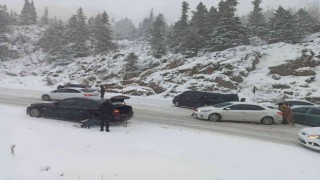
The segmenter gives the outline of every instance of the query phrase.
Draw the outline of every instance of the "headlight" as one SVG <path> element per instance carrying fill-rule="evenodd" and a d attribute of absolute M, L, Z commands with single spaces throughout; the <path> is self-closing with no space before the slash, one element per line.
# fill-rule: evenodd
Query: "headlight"
<path fill-rule="evenodd" d="M 308 137 L 312 139 L 320 139 L 320 135 L 309 135 Z"/>
<path fill-rule="evenodd" d="M 198 110 L 198 112 L 209 112 L 213 110 L 211 110 Z"/>

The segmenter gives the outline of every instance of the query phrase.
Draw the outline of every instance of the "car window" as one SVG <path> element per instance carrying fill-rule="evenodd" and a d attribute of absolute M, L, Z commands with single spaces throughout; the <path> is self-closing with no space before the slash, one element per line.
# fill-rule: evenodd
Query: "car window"
<path fill-rule="evenodd" d="M 266 109 L 260 106 L 254 105 L 246 105 L 246 108 L 244 109 L 249 110 L 254 110 L 258 111 L 260 110 L 264 110 Z"/>
<path fill-rule="evenodd" d="M 228 107 L 232 110 L 244 110 L 245 109 L 245 105 L 241 104 L 236 104 L 238 105 L 232 105 Z"/>
<path fill-rule="evenodd" d="M 296 108 L 292 110 L 293 112 L 302 113 L 306 113 L 307 112 L 309 108 L 305 107 L 300 107 L 302 108 Z"/>
<path fill-rule="evenodd" d="M 233 104 L 229 102 L 225 102 L 223 103 L 216 104 L 212 107 L 220 108 L 225 107 Z"/>
<path fill-rule="evenodd" d="M 320 115 L 320 109 L 318 108 L 313 108 L 310 110 L 310 114 L 316 115 Z"/>
<path fill-rule="evenodd" d="M 98 90 L 94 89 L 84 88 L 85 89 L 81 89 L 81 91 L 88 93 L 96 92 Z"/>
<path fill-rule="evenodd" d="M 76 105 L 77 107 L 88 108 L 97 108 L 99 106 L 98 102 L 92 101 L 93 100 L 81 99 L 77 99 L 76 101 Z"/>
<path fill-rule="evenodd" d="M 296 105 L 314 105 L 312 103 L 300 101 L 286 101 L 282 103 L 286 103 L 291 106 Z"/>
<path fill-rule="evenodd" d="M 59 105 L 64 106 L 74 106 L 76 103 L 76 99 L 64 99 L 66 100 L 59 101 Z"/>
<path fill-rule="evenodd" d="M 72 89 L 65 89 L 65 92 L 68 93 L 82 93 L 78 90 Z"/>
<path fill-rule="evenodd" d="M 66 90 L 64 89 L 57 89 L 59 90 L 55 90 L 52 92 L 57 93 L 65 93 Z"/>

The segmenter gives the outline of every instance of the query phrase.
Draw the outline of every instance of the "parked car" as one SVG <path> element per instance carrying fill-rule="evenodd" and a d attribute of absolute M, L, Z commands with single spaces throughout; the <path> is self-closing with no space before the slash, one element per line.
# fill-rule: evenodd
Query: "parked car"
<path fill-rule="evenodd" d="M 275 103 L 260 103 L 263 104 L 269 107 L 274 109 L 278 109 L 280 105 L 284 104 L 288 104 L 290 107 L 301 106 L 320 106 L 316 104 L 305 100 L 284 100 L 286 101 L 282 101 Z"/>
<path fill-rule="evenodd" d="M 215 93 L 196 91 L 186 91 L 174 97 L 172 102 L 175 106 L 180 107 L 178 106 L 189 107 L 194 108 L 195 107 L 200 103 L 200 99 L 205 95 L 207 96 L 209 105 L 212 105 L 224 102 L 233 101 L 239 101 L 239 98 L 237 94 L 227 94 Z"/>
<path fill-rule="evenodd" d="M 265 106 L 260 105 L 256 103 L 238 102 L 226 102 L 210 106 L 206 106 L 198 108 L 194 111 L 194 116 L 198 118 L 213 121 L 221 121 L 225 120 L 238 121 L 252 122 L 256 122 L 267 125 L 270 125 L 274 123 L 280 123 L 282 119 L 281 113 L 279 110 L 271 109 Z"/>
<path fill-rule="evenodd" d="M 320 107 L 314 106 L 296 106 L 298 107 L 293 107 L 292 109 L 294 113 L 294 119 L 295 123 L 311 126 L 320 126 Z"/>
<path fill-rule="evenodd" d="M 42 100 L 46 101 L 53 100 L 60 100 L 68 98 L 77 97 L 87 97 L 98 96 L 100 95 L 98 91 L 96 89 L 88 88 L 62 88 L 58 89 L 45 93 L 41 96 Z"/>
<path fill-rule="evenodd" d="M 27 107 L 26 112 L 32 117 L 44 117 L 58 119 L 66 120 L 76 122 L 80 122 L 84 120 L 91 119 L 99 116 L 99 107 L 105 100 L 98 99 L 78 98 L 69 98 L 55 102 L 49 103 L 38 103 L 32 104 Z M 124 99 L 128 99 L 128 96 L 116 96 L 111 98 L 113 108 L 112 113 L 113 114 L 111 122 L 120 122 L 130 120 L 133 116 L 133 112 L 132 107 L 123 103 Z"/>
<path fill-rule="evenodd" d="M 299 131 L 299 133 L 298 138 L 300 143 L 305 146 L 316 150 L 320 150 L 320 127 L 315 127 L 311 128 L 305 128 Z"/>

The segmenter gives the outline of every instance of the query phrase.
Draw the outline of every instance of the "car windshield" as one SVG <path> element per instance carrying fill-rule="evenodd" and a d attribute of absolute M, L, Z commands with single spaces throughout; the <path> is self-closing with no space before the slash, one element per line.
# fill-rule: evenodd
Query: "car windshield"
<path fill-rule="evenodd" d="M 231 105 L 233 104 L 229 102 L 223 102 L 225 103 L 221 103 L 213 105 L 213 107 L 219 108 L 224 107 Z"/>

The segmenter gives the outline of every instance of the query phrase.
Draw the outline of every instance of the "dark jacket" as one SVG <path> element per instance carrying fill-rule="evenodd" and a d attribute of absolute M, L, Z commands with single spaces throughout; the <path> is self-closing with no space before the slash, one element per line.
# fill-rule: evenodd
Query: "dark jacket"
<path fill-rule="evenodd" d="M 99 107 L 99 117 L 103 119 L 108 118 L 109 120 L 112 116 L 112 104 L 108 101 L 106 101 L 102 103 Z"/>
<path fill-rule="evenodd" d="M 105 88 L 103 86 L 99 87 L 101 88 L 100 92 L 103 97 L 105 93 Z"/>

